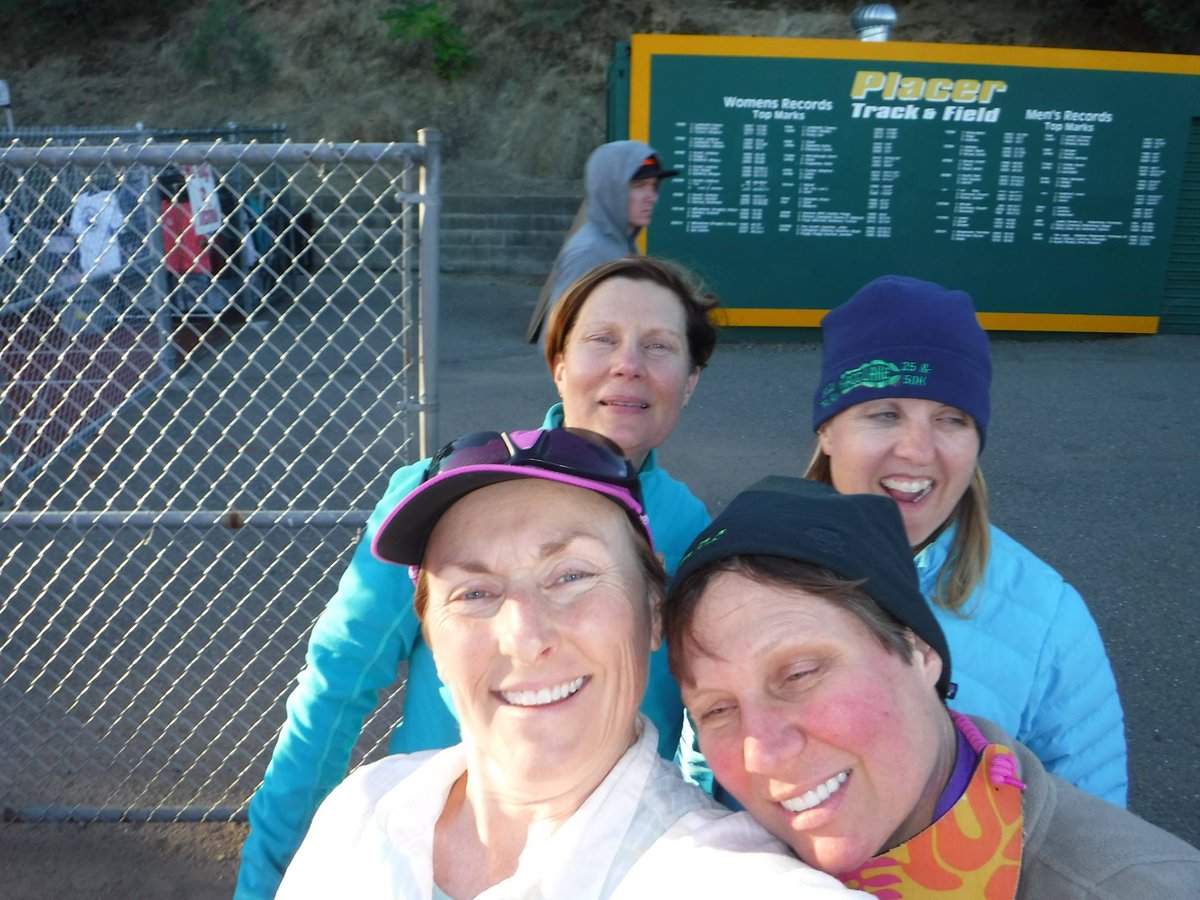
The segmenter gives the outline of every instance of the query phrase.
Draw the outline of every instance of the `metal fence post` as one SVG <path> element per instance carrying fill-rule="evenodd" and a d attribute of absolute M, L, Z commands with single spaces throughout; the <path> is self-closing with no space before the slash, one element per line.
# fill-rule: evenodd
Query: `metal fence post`
<path fill-rule="evenodd" d="M 419 221 L 420 246 L 419 319 L 420 324 L 418 356 L 419 448 L 423 459 L 430 456 L 437 450 L 438 430 L 437 368 L 440 263 L 439 242 L 441 195 L 440 176 L 441 131 L 427 127 L 418 131 L 418 142 L 425 150 L 420 180 L 420 192 L 423 198 Z"/>

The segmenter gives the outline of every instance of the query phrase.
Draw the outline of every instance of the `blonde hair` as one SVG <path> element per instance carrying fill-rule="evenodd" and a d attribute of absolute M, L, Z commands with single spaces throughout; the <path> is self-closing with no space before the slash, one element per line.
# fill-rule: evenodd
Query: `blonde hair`
<path fill-rule="evenodd" d="M 990 535 L 988 515 L 988 492 L 982 471 L 977 462 L 967 489 L 944 525 L 952 523 L 957 527 L 946 560 L 939 572 L 932 601 L 942 608 L 966 617 L 971 613 L 962 609 L 982 579 L 990 554 Z M 830 459 L 818 443 L 805 473 L 806 478 L 833 486 Z"/>

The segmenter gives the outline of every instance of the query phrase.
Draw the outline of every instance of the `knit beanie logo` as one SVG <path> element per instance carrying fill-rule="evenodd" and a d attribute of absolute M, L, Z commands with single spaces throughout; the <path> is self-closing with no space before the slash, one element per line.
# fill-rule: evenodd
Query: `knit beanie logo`
<path fill-rule="evenodd" d="M 719 541 L 721 537 L 725 535 L 727 528 L 722 528 L 715 533 L 705 537 L 694 544 L 685 554 L 681 559 L 681 564 L 698 551 L 706 547 Z"/>
<path fill-rule="evenodd" d="M 834 380 L 825 385 L 820 401 L 821 407 L 828 407 L 836 403 L 848 393 L 858 388 L 881 389 L 901 383 L 916 386 L 926 385 L 932 369 L 931 364 L 906 361 L 899 364 L 877 358 L 843 372 Z"/>

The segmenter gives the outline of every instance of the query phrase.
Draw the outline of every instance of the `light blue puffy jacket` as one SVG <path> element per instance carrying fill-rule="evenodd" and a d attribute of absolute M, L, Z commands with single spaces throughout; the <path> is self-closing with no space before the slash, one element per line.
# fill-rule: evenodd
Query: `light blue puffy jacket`
<path fill-rule="evenodd" d="M 934 605 L 934 611 L 949 643 L 953 680 L 959 687 L 951 708 L 995 722 L 1034 752 L 1048 770 L 1087 792 L 1124 807 L 1128 798 L 1127 756 L 1122 710 L 1111 668 L 1098 628 L 1082 598 L 1055 570 L 994 525 L 990 528 L 991 552 L 983 580 L 958 615 Z M 922 593 L 931 598 L 955 532 L 951 527 L 915 557 Z"/>
<path fill-rule="evenodd" d="M 243 847 L 235 900 L 266 900 L 274 897 L 283 873 L 302 840 L 321 801 L 346 775 L 351 754 L 366 718 L 378 707 L 380 692 L 394 685 L 401 662 L 410 661 L 403 720 L 391 736 L 390 753 L 450 746 L 459 741 L 458 726 L 440 694 L 441 687 L 412 606 L 413 587 L 406 567 L 380 562 L 369 552 L 373 536 L 393 507 L 420 483 L 427 460 L 397 470 L 375 510 L 332 599 L 313 627 L 304 667 L 287 702 L 287 716 L 262 784 L 249 805 L 250 832 Z M 658 467 L 652 450 L 638 474 L 657 552 L 664 555 L 668 572 L 673 571 L 694 536 L 711 521 L 703 504 L 683 485 Z M 677 685 L 668 670 L 665 646 L 652 656 L 649 681 L 642 708 L 659 730 L 659 752 L 669 760 L 676 753 L 682 721 L 682 705 Z M 563 422 L 560 403 L 550 409 L 542 427 L 557 427 Z"/>

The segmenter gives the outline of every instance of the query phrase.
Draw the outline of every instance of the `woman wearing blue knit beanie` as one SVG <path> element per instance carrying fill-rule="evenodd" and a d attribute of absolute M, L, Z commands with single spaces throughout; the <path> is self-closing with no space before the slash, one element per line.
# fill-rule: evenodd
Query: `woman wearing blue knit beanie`
<path fill-rule="evenodd" d="M 822 377 L 815 394 L 813 424 L 819 440 L 805 476 L 831 484 L 842 493 L 872 493 L 891 497 L 901 511 L 924 594 L 930 600 L 949 643 L 957 688 L 951 707 L 995 721 L 1035 752 L 1049 770 L 1085 790 L 1124 807 L 1127 793 L 1127 761 L 1122 712 L 1111 668 L 1097 627 L 1081 596 L 1051 567 L 988 521 L 987 490 L 979 463 L 990 419 L 991 354 L 968 294 L 909 277 L 889 275 L 874 280 L 824 317 Z"/>

